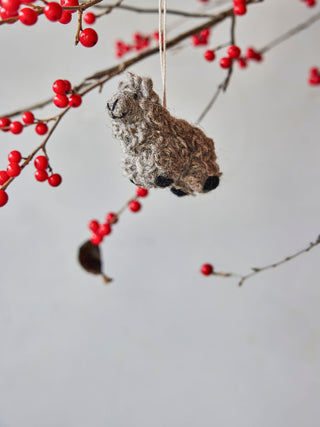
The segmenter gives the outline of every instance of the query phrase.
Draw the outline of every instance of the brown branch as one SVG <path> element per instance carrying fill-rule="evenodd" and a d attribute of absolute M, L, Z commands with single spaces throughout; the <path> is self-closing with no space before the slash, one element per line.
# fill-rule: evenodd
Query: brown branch
<path fill-rule="evenodd" d="M 223 277 L 236 277 L 240 279 L 237 285 L 242 286 L 246 280 L 264 271 L 269 269 L 276 268 L 281 265 L 292 260 L 297 257 L 304 253 L 308 252 L 315 247 L 320 244 L 320 234 L 315 241 L 310 243 L 307 247 L 277 262 L 261 267 L 256 267 L 252 268 L 252 272 L 245 275 L 236 274 L 236 273 L 217 272 L 213 271 L 212 275 Z"/>
<path fill-rule="evenodd" d="M 78 25 L 76 34 L 75 39 L 75 44 L 76 46 L 79 42 L 80 33 L 82 30 L 82 18 L 83 12 L 82 10 L 78 10 Z"/>

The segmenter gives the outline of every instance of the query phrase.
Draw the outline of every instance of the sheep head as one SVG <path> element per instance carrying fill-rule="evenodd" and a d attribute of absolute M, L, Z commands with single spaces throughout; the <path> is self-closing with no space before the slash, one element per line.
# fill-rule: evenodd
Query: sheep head
<path fill-rule="evenodd" d="M 160 101 L 158 95 L 153 90 L 153 84 L 151 79 L 141 77 L 129 72 L 127 75 L 127 80 L 119 82 L 118 91 L 107 101 L 107 110 L 109 115 L 113 120 L 131 124 L 141 121 L 152 108 L 152 104 L 160 105 Z"/>

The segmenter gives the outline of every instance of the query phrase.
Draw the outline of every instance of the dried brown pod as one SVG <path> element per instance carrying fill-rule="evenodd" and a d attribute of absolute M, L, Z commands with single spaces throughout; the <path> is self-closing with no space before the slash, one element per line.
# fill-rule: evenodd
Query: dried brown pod
<path fill-rule="evenodd" d="M 101 275 L 103 279 L 106 284 L 111 283 L 112 279 L 105 275 L 102 270 L 101 252 L 99 246 L 94 244 L 89 240 L 82 244 L 79 249 L 78 256 L 78 260 L 80 264 L 87 272 L 98 275 Z"/>

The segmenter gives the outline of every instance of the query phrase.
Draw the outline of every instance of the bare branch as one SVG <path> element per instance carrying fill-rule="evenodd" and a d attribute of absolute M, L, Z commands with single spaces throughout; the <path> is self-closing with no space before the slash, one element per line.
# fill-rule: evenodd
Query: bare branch
<path fill-rule="evenodd" d="M 315 247 L 320 244 L 320 234 L 317 239 L 313 242 L 311 242 L 308 246 L 301 250 L 277 262 L 261 267 L 254 267 L 251 272 L 245 275 L 236 274 L 236 273 L 217 272 L 213 271 L 212 275 L 223 277 L 236 277 L 240 279 L 237 285 L 242 286 L 246 280 L 260 273 L 269 269 L 276 268 L 281 265 L 292 260 L 297 257 L 309 251 Z"/>

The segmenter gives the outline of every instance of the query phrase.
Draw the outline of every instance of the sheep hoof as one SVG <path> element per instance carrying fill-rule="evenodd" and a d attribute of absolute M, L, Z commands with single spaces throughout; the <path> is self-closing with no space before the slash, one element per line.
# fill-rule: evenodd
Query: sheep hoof
<path fill-rule="evenodd" d="M 155 181 L 156 186 L 163 188 L 170 186 L 173 182 L 173 180 L 172 179 L 161 176 L 158 176 Z"/>
<path fill-rule="evenodd" d="M 211 176 L 209 177 L 208 177 L 203 187 L 203 192 L 207 192 L 212 190 L 218 187 L 220 181 L 218 176 Z"/>
<path fill-rule="evenodd" d="M 170 189 L 172 193 L 179 197 L 185 196 L 188 194 L 183 191 L 179 189 L 177 189 L 173 187 Z"/>

